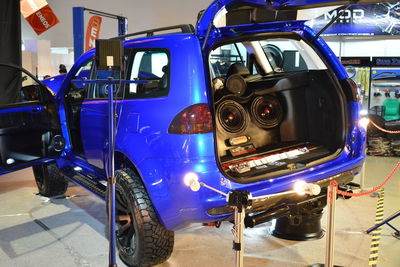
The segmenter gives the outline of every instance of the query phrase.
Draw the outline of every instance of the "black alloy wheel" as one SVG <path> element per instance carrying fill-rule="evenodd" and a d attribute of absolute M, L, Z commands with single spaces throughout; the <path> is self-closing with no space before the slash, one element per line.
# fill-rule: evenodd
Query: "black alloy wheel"
<path fill-rule="evenodd" d="M 162 263 L 168 259 L 172 252 L 174 243 L 174 232 L 168 230 L 160 223 L 149 196 L 140 178 L 130 169 L 121 169 L 116 172 L 116 192 L 115 196 L 116 202 L 116 222 L 117 226 L 116 235 L 117 246 L 121 260 L 129 266 L 151 266 Z"/>

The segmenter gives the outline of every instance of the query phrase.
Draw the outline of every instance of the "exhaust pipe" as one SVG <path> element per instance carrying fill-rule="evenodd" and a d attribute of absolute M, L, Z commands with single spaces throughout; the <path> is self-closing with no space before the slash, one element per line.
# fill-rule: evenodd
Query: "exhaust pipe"
<path fill-rule="evenodd" d="M 259 213 L 246 215 L 245 220 L 245 225 L 246 229 L 248 227 L 252 228 L 255 226 L 266 222 L 289 214 L 290 212 L 289 207 L 287 206 L 279 206 L 279 207 Z"/>
<path fill-rule="evenodd" d="M 351 193 L 353 193 L 353 190 L 348 186 L 338 186 L 339 189 L 346 192 Z M 345 196 L 338 194 L 338 197 L 340 197 L 346 200 L 352 198 L 351 196 Z"/>

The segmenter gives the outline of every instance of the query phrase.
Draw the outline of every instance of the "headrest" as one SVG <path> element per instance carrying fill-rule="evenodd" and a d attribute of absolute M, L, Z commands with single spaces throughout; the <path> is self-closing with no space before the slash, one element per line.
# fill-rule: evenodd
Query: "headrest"
<path fill-rule="evenodd" d="M 250 71 L 248 69 L 244 64 L 240 63 L 235 63 L 231 65 L 230 66 L 227 73 L 227 77 L 232 76 L 230 75 L 237 74 L 243 76 L 241 77 L 245 77 L 249 75 L 250 75 Z"/>

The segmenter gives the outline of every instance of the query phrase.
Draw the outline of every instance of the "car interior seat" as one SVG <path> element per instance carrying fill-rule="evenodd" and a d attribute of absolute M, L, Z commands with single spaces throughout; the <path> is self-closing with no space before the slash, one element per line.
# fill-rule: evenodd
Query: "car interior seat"
<path fill-rule="evenodd" d="M 164 73 L 159 82 L 158 87 L 159 90 L 166 89 L 168 87 L 169 79 L 168 81 L 169 75 L 169 68 L 166 64 L 162 69 L 163 73 Z"/>

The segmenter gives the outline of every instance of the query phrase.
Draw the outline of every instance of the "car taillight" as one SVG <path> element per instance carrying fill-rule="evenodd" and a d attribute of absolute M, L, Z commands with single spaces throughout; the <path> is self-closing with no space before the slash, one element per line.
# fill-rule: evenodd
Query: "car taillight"
<path fill-rule="evenodd" d="M 207 104 L 201 103 L 203 104 L 198 104 L 192 105 L 188 107 L 182 111 L 177 115 L 175 117 L 171 123 L 168 132 L 174 134 L 193 134 L 206 133 L 211 132 L 213 128 L 212 124 L 212 120 L 211 113 Z"/>

